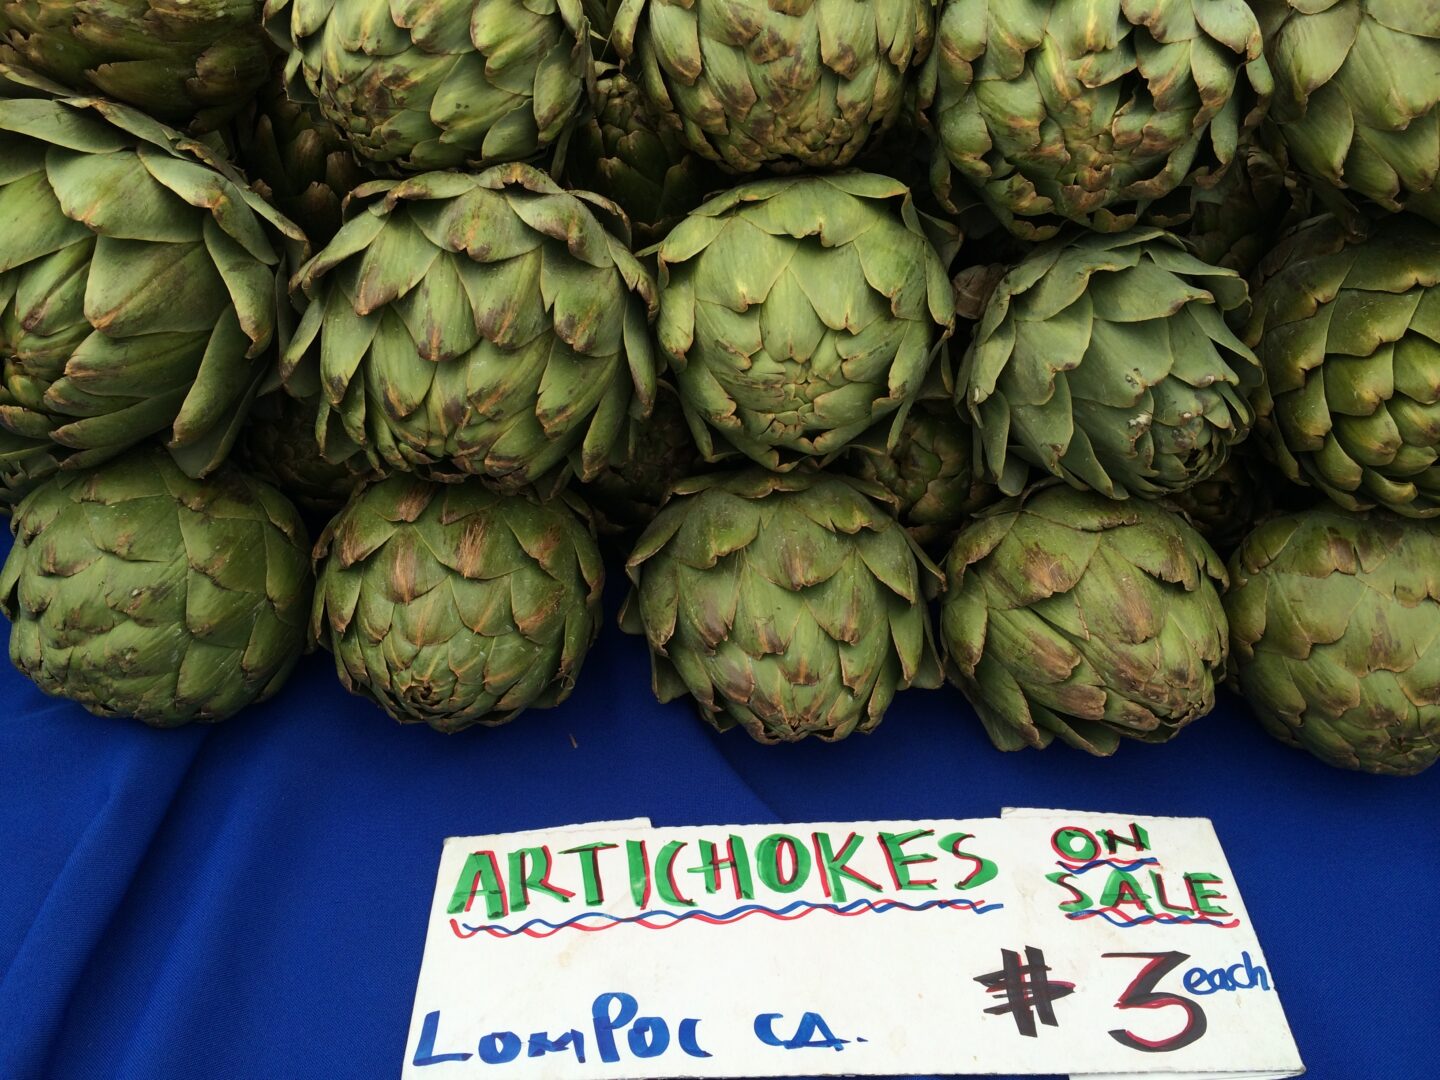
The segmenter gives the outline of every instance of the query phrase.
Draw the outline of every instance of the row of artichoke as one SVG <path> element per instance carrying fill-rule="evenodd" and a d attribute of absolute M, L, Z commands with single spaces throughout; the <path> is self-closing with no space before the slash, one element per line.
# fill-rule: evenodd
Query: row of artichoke
<path fill-rule="evenodd" d="M 899 690 L 955 682 L 996 744 L 1113 752 L 1121 738 L 1161 742 L 1212 709 L 1217 684 L 1231 678 L 1271 732 L 1343 767 L 1411 774 L 1440 757 L 1440 595 L 1431 584 L 1440 500 L 1440 88 L 1425 76 L 1440 55 L 1440 15 L 1400 0 L 449 0 L 283 0 L 231 5 L 0 1 L 0 468 L 17 538 L 0 580 L 14 662 L 47 691 L 159 725 L 221 719 L 277 690 L 309 643 L 333 651 L 341 681 L 399 718 L 450 731 L 565 700 L 601 627 L 602 543 L 620 545 L 632 587 L 620 621 L 648 639 L 658 697 L 692 696 L 706 721 L 772 742 L 873 730 Z"/>

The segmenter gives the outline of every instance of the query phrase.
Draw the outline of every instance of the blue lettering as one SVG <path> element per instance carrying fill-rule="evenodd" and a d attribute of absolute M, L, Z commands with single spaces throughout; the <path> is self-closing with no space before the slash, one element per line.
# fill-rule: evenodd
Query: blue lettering
<path fill-rule="evenodd" d="M 479 1057 L 485 1064 L 503 1064 L 511 1062 L 519 1056 L 522 1045 L 520 1038 L 512 1031 L 496 1031 L 481 1037 L 478 1044 Z"/>
<path fill-rule="evenodd" d="M 527 1057 L 539 1057 L 551 1052 L 562 1052 L 573 1048 L 577 1062 L 583 1064 L 585 1060 L 584 1037 L 580 1031 L 573 1029 L 552 1040 L 548 1032 L 539 1032 L 529 1035 Z"/>
<path fill-rule="evenodd" d="M 611 992 L 598 995 L 592 1004 L 592 1015 L 595 1038 L 602 1061 L 608 1063 L 618 1062 L 620 1058 L 615 1041 L 615 1033 L 629 1024 L 639 1012 L 635 997 L 621 992 Z M 618 1010 L 612 1017 L 610 1009 L 612 1002 L 618 1004 Z"/>
<path fill-rule="evenodd" d="M 683 1051 L 689 1056 L 700 1058 L 708 1058 L 714 1055 L 699 1048 L 697 1033 L 699 1019 L 693 1018 L 687 1018 L 682 1020 L 679 1026 L 679 1043 Z"/>
<path fill-rule="evenodd" d="M 416 1066 L 427 1066 L 452 1061 L 464 1061 L 470 1059 L 473 1055 L 467 1052 L 443 1054 L 438 1055 L 434 1053 L 441 1011 L 437 1010 L 429 1013 L 425 1016 L 420 1037 L 412 1063 Z"/>
<path fill-rule="evenodd" d="M 774 1031 L 774 1021 L 784 1018 L 782 1013 L 757 1014 L 753 1026 L 755 1035 L 762 1043 L 791 1050 L 806 1048 L 827 1048 L 839 1051 L 852 1040 L 840 1039 L 833 1033 L 824 1019 L 818 1013 L 805 1012 L 793 1036 L 787 1039 L 781 1037 Z"/>
<path fill-rule="evenodd" d="M 670 1033 L 664 1020 L 656 1017 L 643 1017 L 637 1020 L 626 1036 L 632 1053 L 639 1058 L 659 1057 L 669 1047 Z"/>
<path fill-rule="evenodd" d="M 1271 987 L 1267 972 L 1264 968 L 1255 964 L 1247 951 L 1242 951 L 1241 960 L 1227 967 L 1214 969 L 1192 968 L 1184 974 L 1183 981 L 1186 990 L 1193 994 L 1205 996 L 1224 991 L 1229 992 L 1254 989 L 1270 991 Z"/>

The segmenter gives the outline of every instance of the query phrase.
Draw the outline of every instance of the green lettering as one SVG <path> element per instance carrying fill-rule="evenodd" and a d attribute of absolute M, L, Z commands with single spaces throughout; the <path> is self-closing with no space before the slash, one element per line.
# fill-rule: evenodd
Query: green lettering
<path fill-rule="evenodd" d="M 598 906 L 604 904 L 604 890 L 599 870 L 598 855 L 600 851 L 615 848 L 619 845 L 612 842 L 595 842 L 562 850 L 560 854 L 575 854 L 580 856 L 580 862 L 585 900 L 586 906 Z"/>
<path fill-rule="evenodd" d="M 787 894 L 802 888 L 808 879 L 812 864 L 809 851 L 798 838 L 785 834 L 769 834 L 757 845 L 755 870 L 763 884 L 772 891 L 782 894 Z M 790 867 L 789 877 L 785 876 L 781 865 L 782 859 L 788 860 Z"/>
<path fill-rule="evenodd" d="M 1212 899 L 1228 899 L 1226 895 L 1206 886 L 1223 882 L 1223 879 L 1213 873 L 1185 873 L 1184 878 L 1196 912 L 1201 914 L 1225 916 L 1232 915 L 1230 911 L 1208 903 Z"/>
<path fill-rule="evenodd" d="M 883 831 L 879 835 L 879 840 L 884 850 L 891 875 L 897 889 L 914 891 L 935 890 L 936 884 L 935 879 L 913 880 L 909 868 L 909 864 L 935 862 L 937 858 L 930 854 L 919 853 L 905 854 L 902 849 L 904 844 L 923 837 L 932 836 L 935 831 L 917 829 L 898 834 Z"/>
<path fill-rule="evenodd" d="M 449 914 L 454 915 L 469 910 L 475 897 L 483 893 L 486 901 L 486 913 L 489 918 L 498 918 L 507 913 L 503 884 L 494 853 L 490 851 L 472 852 L 468 857 L 460 873 L 447 909 Z"/>
<path fill-rule="evenodd" d="M 816 832 L 811 835 L 816 848 L 817 863 L 820 867 L 821 878 L 826 894 L 838 902 L 843 902 L 846 898 L 844 879 L 847 878 L 876 892 L 882 892 L 882 886 L 861 874 L 850 869 L 847 864 L 864 841 L 858 834 L 851 832 L 837 855 L 834 851 L 829 833 Z"/>
<path fill-rule="evenodd" d="M 998 867 L 994 861 L 960 850 L 960 845 L 973 837 L 972 833 L 956 832 L 943 837 L 939 842 L 941 849 L 947 851 L 958 859 L 967 860 L 974 864 L 973 868 L 967 876 L 953 884 L 953 888 L 960 890 L 967 890 L 984 884 L 997 877 Z"/>

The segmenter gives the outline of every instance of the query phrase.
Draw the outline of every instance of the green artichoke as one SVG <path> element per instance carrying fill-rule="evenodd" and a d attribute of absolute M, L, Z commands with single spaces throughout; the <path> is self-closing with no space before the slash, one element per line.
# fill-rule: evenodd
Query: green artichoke
<path fill-rule="evenodd" d="M 340 134 L 313 106 L 288 100 L 281 82 L 272 82 L 255 102 L 237 118 L 233 128 L 236 160 L 249 176 L 256 191 L 302 228 L 310 242 L 318 247 L 328 243 L 342 224 L 342 203 L 347 194 L 371 177 L 359 164 Z"/>
<path fill-rule="evenodd" d="M 1440 225 L 1440 24 L 1440 7 L 1431 0 L 1251 0 L 1262 26 L 1277 89 L 1270 115 L 1296 167 L 1328 188 L 1351 190 L 1392 211 L 1410 210 Z"/>
<path fill-rule="evenodd" d="M 906 102 L 906 77 L 924 63 L 933 41 L 936 0 L 622 0 L 610 40 L 664 122 L 672 126 L 694 151 L 736 173 L 748 173 L 764 167 L 783 170 L 840 168 L 851 162 L 871 140 L 898 119 Z"/>
<path fill-rule="evenodd" d="M 722 731 L 739 724 L 761 743 L 797 741 L 811 734 L 830 741 L 877 727 L 897 690 L 941 683 L 922 588 L 922 574 L 935 570 L 881 505 L 857 482 L 811 471 L 779 475 L 755 470 L 683 482 L 640 539 L 626 566 L 635 586 L 620 617 L 626 631 L 646 634 L 651 652 L 654 691 L 662 702 L 690 692 L 704 719 Z"/>
<path fill-rule="evenodd" d="M 676 133 L 653 119 L 635 85 L 617 72 L 596 81 L 594 110 L 578 124 L 564 158 L 566 184 L 610 198 L 629 215 L 635 247 L 644 247 L 659 241 L 715 188 L 721 186 L 711 165 L 686 149 Z"/>
<path fill-rule="evenodd" d="M 630 418 L 622 437 L 614 445 L 610 462 L 585 484 L 580 494 L 592 509 L 600 532 L 611 535 L 630 535 L 631 540 L 653 520 L 675 484 L 704 468 L 674 389 L 664 382 L 659 384 L 654 411 L 647 419 Z"/>
<path fill-rule="evenodd" d="M 79 93 L 94 92 L 137 108 L 163 122 L 211 131 L 239 110 L 256 94 L 270 70 L 270 55 L 261 21 L 260 0 L 0 0 L 0 61 L 26 66 Z"/>
<path fill-rule="evenodd" d="M 409 172 L 491 165 L 534 157 L 560 139 L 582 106 L 591 63 L 589 26 L 581 0 L 447 0 L 438 4 L 409 0 L 265 0 L 265 25 L 287 56 L 285 70 L 288 94 L 293 100 L 315 103 L 344 136 L 358 155 L 373 165 Z"/>
<path fill-rule="evenodd" d="M 703 455 L 712 460 L 722 455 L 710 430 L 770 470 L 783 471 L 806 459 L 833 455 L 879 419 L 893 416 L 898 423 L 924 383 L 933 359 L 954 325 L 954 298 L 942 258 L 930 241 L 953 242 L 940 225 L 916 213 L 908 189 L 894 179 L 872 174 L 844 174 L 758 181 L 739 186 L 708 201 L 671 232 L 657 250 L 661 291 L 657 337 L 668 359 Z"/>
<path fill-rule="evenodd" d="M 594 212 L 620 217 L 611 203 L 583 193 L 565 193 L 536 169 L 515 163 L 474 175 L 439 173 L 362 185 L 351 197 L 351 218 L 296 278 L 311 302 L 283 356 L 282 375 L 298 397 L 320 392 L 321 451 L 333 459 L 353 440 L 378 470 L 424 471 L 441 479 L 481 473 L 516 487 L 532 483 L 578 448 L 579 472 L 587 479 L 605 465 L 631 407 L 644 416 L 653 402 L 656 372 L 647 322 L 655 313 L 655 285 L 621 238 L 606 230 Z"/>
<path fill-rule="evenodd" d="M 59 88 L 0 64 L 0 308 L 0 478 L 11 500 L 57 468 L 91 466 L 153 435 L 163 433 L 183 470 L 195 477 L 214 469 L 230 450 L 254 394 L 273 369 L 273 348 L 285 307 L 277 297 L 292 262 L 303 252 L 303 235 L 206 149 L 133 110 L 94 98 L 54 98 Z"/>
<path fill-rule="evenodd" d="M 88 472 L 62 474 L 34 490 L 16 509 L 11 525 L 16 539 L 0 576 L 0 608 L 11 621 L 11 661 L 47 693 L 72 699 L 97 715 L 132 716 L 158 727 L 218 721 L 277 692 L 304 650 L 312 584 L 307 536 L 296 509 L 273 488 L 228 468 L 203 481 L 189 479 L 159 448 L 142 448 Z"/>
<path fill-rule="evenodd" d="M 247 472 L 279 489 L 303 511 L 326 519 L 343 507 L 357 487 L 379 475 L 362 454 L 344 453 L 336 462 L 322 457 L 314 432 L 314 419 L 320 403 L 313 400 L 300 401 L 284 393 L 272 393 L 258 399 L 235 451 L 237 460 Z"/>
<path fill-rule="evenodd" d="M 1246 397 L 1264 377 L 1254 353 L 1227 328 L 1224 316 L 1247 303 L 1246 285 L 1236 272 L 1210 266 L 1185 253 L 1176 239 L 1154 229 L 1115 235 L 1088 234 L 1042 245 L 1003 278 L 991 297 L 963 363 L 956 391 L 976 420 L 984 470 L 1008 494 L 1018 494 L 1026 482 L 1026 462 L 1078 486 L 1088 487 L 1113 498 L 1158 497 L 1186 489 L 1215 472 L 1250 430 L 1254 413 Z"/>
<path fill-rule="evenodd" d="M 1440 758 L 1440 535 L 1432 524 L 1404 520 L 1381 511 L 1360 515 L 1322 508 L 1267 521 L 1251 534 L 1230 561 L 1231 587 L 1224 600 L 1230 623 L 1233 669 L 1240 691 L 1270 734 L 1335 766 L 1391 775 L 1415 775 Z"/>
<path fill-rule="evenodd" d="M 1246 443 L 1208 478 L 1185 490 L 1159 501 L 1165 508 L 1183 516 L 1223 558 L 1233 552 L 1258 521 L 1272 511 L 1276 486 L 1256 459 L 1253 443 Z"/>
<path fill-rule="evenodd" d="M 1056 739 L 1099 756 L 1114 752 L 1122 736 L 1152 743 L 1164 742 L 1213 708 L 1215 685 L 1227 658 L 1227 625 L 1221 598 L 1227 575 L 1219 557 L 1188 524 L 1154 504 L 1136 500 L 1118 504 L 1093 493 L 1053 485 L 990 509 L 960 534 L 945 565 L 949 587 L 942 600 L 940 634 L 949 676 L 973 704 L 992 742 L 1001 749 L 1043 748 Z"/>
<path fill-rule="evenodd" d="M 999 497 L 994 487 L 975 478 L 973 430 L 949 401 L 921 401 L 908 413 L 892 444 L 885 431 L 876 431 L 873 438 L 860 440 L 852 448 L 846 471 L 885 490 L 892 496 L 899 520 L 922 547 L 949 539 L 974 513 Z"/>
<path fill-rule="evenodd" d="M 1237 153 L 1233 166 L 1227 170 L 1219 183 L 1211 187 L 1190 189 L 1184 193 L 1190 211 L 1173 231 L 1202 262 L 1238 272 L 1248 278 L 1285 230 L 1296 225 L 1309 215 L 1308 189 L 1301 188 L 1297 178 L 1256 142 L 1248 140 Z"/>
<path fill-rule="evenodd" d="M 1290 480 L 1313 483 L 1342 506 L 1352 510 L 1381 505 L 1408 516 L 1433 517 L 1440 513 L 1440 256 L 1440 229 L 1417 219 L 1391 218 L 1377 224 L 1366 239 L 1352 238 L 1335 218 L 1322 216 L 1293 233 L 1262 263 L 1253 314 L 1245 335 L 1264 364 L 1268 384 L 1255 398 L 1267 448 Z"/>
<path fill-rule="evenodd" d="M 1070 221 L 1101 232 L 1124 231 L 1147 219 L 1149 207 L 1182 187 L 1214 185 L 1231 164 L 1243 132 L 1259 124 L 1273 87 L 1256 18 L 1239 0 L 950 0 L 941 10 L 934 53 L 921 94 L 940 140 L 931 179 L 942 202 L 955 205 L 952 170 L 977 190 L 1010 230 L 1028 240 L 1048 240 Z"/>
<path fill-rule="evenodd" d="M 440 731 L 454 732 L 477 723 L 493 726 L 507 722 L 527 707 L 551 707 L 568 698 L 601 622 L 602 563 L 593 536 L 579 516 L 558 499 L 543 503 L 530 494 L 499 495 L 477 479 L 444 486 L 400 475 L 365 488 L 328 527 L 315 548 L 320 567 L 311 624 L 312 634 L 334 654 L 339 677 L 349 691 L 370 697 L 398 722 L 423 722 Z"/>

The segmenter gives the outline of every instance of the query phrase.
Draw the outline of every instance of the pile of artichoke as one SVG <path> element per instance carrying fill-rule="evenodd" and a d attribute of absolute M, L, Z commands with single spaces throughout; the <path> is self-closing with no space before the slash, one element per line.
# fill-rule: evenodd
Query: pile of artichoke
<path fill-rule="evenodd" d="M 400 720 L 451 732 L 566 701 L 599 632 L 606 562 L 629 578 L 621 625 L 647 642 L 658 698 L 691 697 L 705 722 L 773 743 L 874 731 L 898 692 L 953 682 L 999 749 L 1065 744 L 1095 754 L 1172 738 L 1208 713 L 1228 681 L 1272 734 L 1335 765 L 1383 773 L 1416 773 L 1440 757 L 1440 109 L 1440 11 L 1395 0 L 677 0 L 247 0 L 218 7 L 193 0 L 0 0 L 0 497 L 16 538 L 0 579 L 12 660 L 47 692 L 159 726 L 222 719 L 276 692 L 306 648 L 330 650 L 341 682 Z"/>

